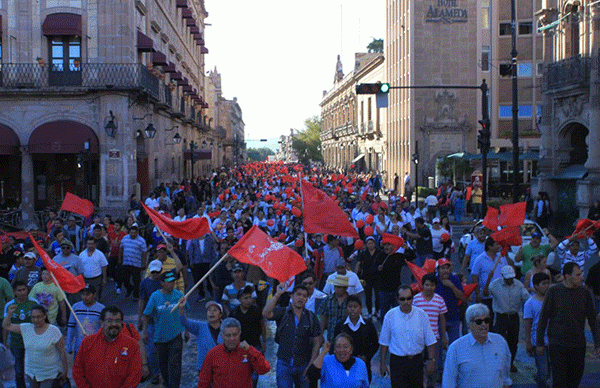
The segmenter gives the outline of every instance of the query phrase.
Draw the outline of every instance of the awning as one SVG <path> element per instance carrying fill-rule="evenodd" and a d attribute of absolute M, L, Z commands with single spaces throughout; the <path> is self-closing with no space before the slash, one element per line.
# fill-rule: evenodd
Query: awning
<path fill-rule="evenodd" d="M 20 144 L 19 138 L 16 134 L 10 127 L 0 124 L 0 155 L 11 155 L 17 152 Z"/>
<path fill-rule="evenodd" d="M 192 18 L 188 18 L 186 21 L 186 26 L 191 27 L 195 27 L 196 25 L 196 23 L 194 19 Z"/>
<path fill-rule="evenodd" d="M 183 91 L 184 92 L 191 93 L 193 90 L 192 86 L 188 85 L 184 85 L 182 89 Z"/>
<path fill-rule="evenodd" d="M 168 62 L 168 65 L 162 68 L 165 73 L 176 73 L 176 67 L 174 63 L 170 62 Z M 173 79 L 173 77 L 170 78 Z"/>
<path fill-rule="evenodd" d="M 82 19 L 81 15 L 68 13 L 54 13 L 56 14 L 51 14 L 46 17 L 42 26 L 42 33 L 46 36 L 82 36 Z"/>
<path fill-rule="evenodd" d="M 357 162 L 366 156 L 365 155 L 364 153 L 359 155 L 354 159 L 353 159 L 351 163 L 352 163 L 352 164 Z"/>
<path fill-rule="evenodd" d="M 182 78 L 184 79 L 181 79 L 178 83 L 179 86 L 185 86 L 189 85 L 189 82 L 187 78 L 185 77 Z"/>
<path fill-rule="evenodd" d="M 98 138 L 92 129 L 83 124 L 71 121 L 54 121 L 40 126 L 35 129 L 29 139 L 28 145 L 29 153 L 60 154 L 74 154 L 84 152 L 88 152 L 85 148 L 85 143 L 89 142 L 89 152 L 95 153 L 99 152 Z"/>
<path fill-rule="evenodd" d="M 200 31 L 199 32 L 199 27 L 195 26 L 190 28 L 190 33 L 195 34 L 195 33 L 199 33 Z"/>
<path fill-rule="evenodd" d="M 171 81 L 181 81 L 183 78 L 182 73 L 178 71 L 174 73 L 170 76 Z"/>
<path fill-rule="evenodd" d="M 472 154 L 465 152 L 459 152 L 461 153 L 456 153 L 446 156 L 446 158 L 453 159 L 461 159 L 470 160 L 477 159 L 477 155 Z"/>
<path fill-rule="evenodd" d="M 137 33 L 137 50 L 140 52 L 153 52 L 155 51 L 153 47 L 153 40 L 149 37 L 138 30 Z"/>
<path fill-rule="evenodd" d="M 182 18 L 187 19 L 193 19 L 193 14 L 191 10 L 189 9 L 183 9 L 182 12 Z"/>
<path fill-rule="evenodd" d="M 208 54 L 209 52 L 208 48 L 207 48 L 203 46 L 201 46 L 201 54 Z"/>
<path fill-rule="evenodd" d="M 176 7 L 179 8 L 188 8 L 188 5 L 187 0 L 176 0 Z"/>
<path fill-rule="evenodd" d="M 169 65 L 166 58 L 166 55 L 158 51 L 152 54 L 152 61 L 154 65 L 163 66 Z"/>
<path fill-rule="evenodd" d="M 194 161 L 195 160 L 210 160 L 212 157 L 212 150 L 210 149 L 202 149 L 200 150 L 195 150 L 193 154 Z M 184 151 L 184 160 L 191 160 L 192 154 L 193 153 L 190 150 Z"/>
<path fill-rule="evenodd" d="M 556 175 L 551 177 L 550 179 L 559 180 L 573 180 L 586 178 L 588 176 L 588 172 L 584 165 L 572 165 L 567 167 L 562 170 Z"/>

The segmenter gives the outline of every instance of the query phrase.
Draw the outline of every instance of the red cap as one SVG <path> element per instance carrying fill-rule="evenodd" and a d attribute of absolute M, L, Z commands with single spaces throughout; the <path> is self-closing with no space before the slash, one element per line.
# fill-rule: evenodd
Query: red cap
<path fill-rule="evenodd" d="M 447 259 L 445 258 L 441 258 L 437 260 L 436 264 L 436 268 L 445 265 L 449 265 L 453 264 Z"/>
<path fill-rule="evenodd" d="M 167 246 L 164 244 L 160 244 L 157 246 L 157 250 L 159 250 L 165 248 L 163 249 L 167 249 Z"/>
<path fill-rule="evenodd" d="M 404 239 L 400 237 L 392 234 L 387 233 L 383 233 L 382 237 L 382 243 L 385 244 L 392 244 L 395 248 L 396 250 L 400 248 L 404 243 Z"/>

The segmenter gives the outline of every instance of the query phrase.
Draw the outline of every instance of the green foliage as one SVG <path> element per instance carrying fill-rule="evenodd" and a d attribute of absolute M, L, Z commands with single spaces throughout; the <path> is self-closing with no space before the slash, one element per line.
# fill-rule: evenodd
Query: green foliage
<path fill-rule="evenodd" d="M 453 179 L 460 180 L 464 176 L 469 176 L 473 172 L 473 168 L 470 165 L 469 161 L 462 159 L 458 159 L 442 158 L 437 163 L 437 167 L 441 176 L 445 177 L 451 180 Z M 456 172 L 456 177 L 452 176 Z"/>
<path fill-rule="evenodd" d="M 419 198 L 422 200 L 423 200 L 428 196 L 432 194 L 435 195 L 437 195 L 437 189 L 431 189 L 433 188 L 419 186 L 418 189 Z"/>
<path fill-rule="evenodd" d="M 264 147 L 262 148 L 250 148 L 246 150 L 249 161 L 266 161 L 268 155 L 274 155 L 274 153 L 270 148 Z"/>
<path fill-rule="evenodd" d="M 320 136 L 321 132 L 321 120 L 319 116 L 314 116 L 304 120 L 305 128 L 295 134 L 292 142 L 292 146 L 296 152 L 299 162 L 305 165 L 309 165 L 312 162 L 319 162 L 323 161 L 321 150 Z"/>
<path fill-rule="evenodd" d="M 383 48 L 384 50 L 383 43 L 383 39 L 379 39 L 373 38 L 373 40 L 367 47 L 369 53 L 383 53 Z"/>

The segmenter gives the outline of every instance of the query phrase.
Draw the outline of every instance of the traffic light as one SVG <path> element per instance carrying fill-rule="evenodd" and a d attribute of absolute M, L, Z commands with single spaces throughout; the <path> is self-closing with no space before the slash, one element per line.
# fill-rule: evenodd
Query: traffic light
<path fill-rule="evenodd" d="M 491 144 L 490 139 L 491 134 L 490 131 L 490 123 L 489 119 L 487 120 L 479 120 L 479 123 L 483 128 L 477 132 L 480 132 L 477 138 L 478 148 L 484 151 L 489 150 Z"/>
<path fill-rule="evenodd" d="M 356 94 L 387 94 L 390 89 L 389 83 L 383 83 L 379 82 L 377 83 L 364 83 L 356 85 Z"/>
<path fill-rule="evenodd" d="M 416 164 L 418 164 L 419 160 L 419 156 L 418 152 L 416 152 L 412 154 L 412 161 Z"/>

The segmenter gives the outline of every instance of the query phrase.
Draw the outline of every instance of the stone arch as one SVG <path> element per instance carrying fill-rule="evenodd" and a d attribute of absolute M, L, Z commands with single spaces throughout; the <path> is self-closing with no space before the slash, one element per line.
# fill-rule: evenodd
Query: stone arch
<path fill-rule="evenodd" d="M 566 166 L 575 165 L 584 165 L 588 158 L 588 149 L 587 138 L 589 134 L 589 130 L 586 125 L 578 121 L 572 121 L 563 125 L 563 126 L 559 131 L 559 150 L 564 153 L 562 160 L 567 162 Z"/>

